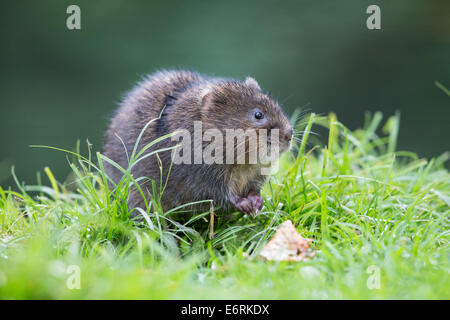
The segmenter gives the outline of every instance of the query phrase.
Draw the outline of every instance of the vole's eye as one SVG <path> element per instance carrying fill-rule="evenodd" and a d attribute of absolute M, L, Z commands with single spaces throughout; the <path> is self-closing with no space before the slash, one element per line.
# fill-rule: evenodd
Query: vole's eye
<path fill-rule="evenodd" d="M 256 111 L 254 114 L 255 119 L 256 119 L 260 120 L 264 118 L 264 114 L 259 111 Z"/>

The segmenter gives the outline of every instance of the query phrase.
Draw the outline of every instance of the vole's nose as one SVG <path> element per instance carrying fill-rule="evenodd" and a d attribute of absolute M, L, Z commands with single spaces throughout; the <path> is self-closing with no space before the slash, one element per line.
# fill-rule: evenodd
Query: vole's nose
<path fill-rule="evenodd" d="M 284 135 L 284 139 L 288 142 L 292 139 L 293 133 L 293 129 L 291 126 L 290 128 L 286 130 Z"/>

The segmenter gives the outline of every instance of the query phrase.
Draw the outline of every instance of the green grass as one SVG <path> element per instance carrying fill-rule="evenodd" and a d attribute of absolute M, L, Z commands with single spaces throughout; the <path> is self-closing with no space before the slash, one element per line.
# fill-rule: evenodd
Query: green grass
<path fill-rule="evenodd" d="M 109 161 L 99 154 L 80 156 L 79 147 L 70 155 L 74 182 L 64 185 L 57 182 L 47 167 L 35 186 L 18 183 L 17 192 L 0 188 L 0 299 L 103 299 L 107 298 L 142 299 L 220 299 L 224 298 L 277 299 L 391 299 L 450 299 L 449 250 L 450 175 L 443 164 L 450 158 L 448 153 L 429 161 L 417 157 L 414 153 L 396 150 L 400 116 L 392 116 L 383 124 L 381 113 L 368 118 L 362 129 L 351 131 L 338 122 L 334 113 L 327 117 L 309 115 L 301 128 L 303 138 L 300 145 L 280 159 L 280 171 L 264 185 L 265 209 L 254 219 L 236 212 L 227 217 L 216 214 L 214 240 L 208 238 L 209 212 L 191 218 L 177 219 L 178 210 L 163 213 L 160 208 L 158 190 L 164 187 L 165 181 L 153 182 L 153 196 L 145 211 L 138 212 L 142 220 L 130 220 L 126 202 L 128 191 L 138 183 L 125 171 L 125 178 L 111 191 L 99 159 Z M 303 236 L 315 239 L 311 246 L 316 253 L 314 258 L 306 262 L 267 262 L 258 258 L 258 253 L 280 224 L 290 218 Z M 80 267 L 81 289 L 68 289 L 69 265 Z M 322 146 L 311 132 L 317 125 L 329 128 L 328 142 Z M 143 155 L 135 150 L 130 157 L 131 164 L 137 162 Z M 378 273 L 379 289 L 370 285 Z"/>

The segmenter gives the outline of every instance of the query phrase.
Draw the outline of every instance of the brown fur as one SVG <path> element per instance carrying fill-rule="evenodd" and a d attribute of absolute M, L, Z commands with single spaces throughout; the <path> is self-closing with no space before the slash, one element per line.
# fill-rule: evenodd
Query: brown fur
<path fill-rule="evenodd" d="M 210 128 L 216 128 L 222 131 L 225 138 L 225 129 L 280 128 L 280 136 L 288 135 L 292 136 L 292 128 L 278 104 L 260 89 L 256 81 L 249 77 L 243 82 L 234 80 L 208 77 L 189 71 L 161 71 L 149 76 L 135 87 L 122 102 L 107 131 L 104 154 L 126 169 L 128 165 L 124 146 L 118 137 L 122 139 L 130 156 L 138 136 L 143 128 L 151 119 L 160 118 L 149 125 L 142 137 L 138 150 L 158 137 L 168 134 L 182 128 L 193 132 L 193 122 L 201 119 L 204 131 Z M 253 214 L 262 207 L 262 199 L 259 195 L 260 189 L 265 177 L 260 174 L 259 165 L 240 164 L 232 165 L 182 164 L 172 166 L 166 188 L 162 196 L 162 207 L 167 210 L 189 202 L 212 199 L 215 205 L 226 211 L 236 208 L 241 211 Z M 133 178 L 145 176 L 155 181 L 158 188 L 160 184 L 160 170 L 156 156 L 151 156 L 143 160 L 132 169 Z M 171 151 L 159 152 L 163 170 L 163 182 L 166 178 L 171 162 Z M 144 200 L 136 190 L 131 192 L 128 203 L 130 207 L 144 207 Z M 105 162 L 106 172 L 116 184 L 123 176 L 120 171 Z M 255 123 L 252 113 L 255 107 L 261 110 L 267 119 L 263 126 Z M 170 138 L 160 142 L 148 151 L 175 145 Z M 144 191 L 152 193 L 151 182 L 142 184 Z M 196 209 L 203 209 L 209 206 L 203 206 Z"/>

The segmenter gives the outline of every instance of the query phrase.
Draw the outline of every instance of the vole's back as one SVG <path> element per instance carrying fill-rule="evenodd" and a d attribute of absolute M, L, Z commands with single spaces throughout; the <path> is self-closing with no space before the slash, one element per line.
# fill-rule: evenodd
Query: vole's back
<path fill-rule="evenodd" d="M 149 120 L 158 118 L 161 112 L 167 103 L 168 97 L 172 97 L 175 93 L 183 90 L 195 82 L 200 80 L 201 76 L 197 73 L 186 71 L 161 71 L 146 78 L 141 82 L 131 91 L 127 95 L 116 112 L 106 133 L 105 139 L 104 154 L 118 163 L 126 170 L 128 158 L 125 149 L 130 157 L 136 141 L 141 131 Z M 141 142 L 141 146 L 147 144 L 156 138 L 156 132 L 157 122 L 153 122 L 149 126 Z M 108 165 L 106 165 L 111 178 L 117 183 L 122 176 L 120 171 Z"/>

